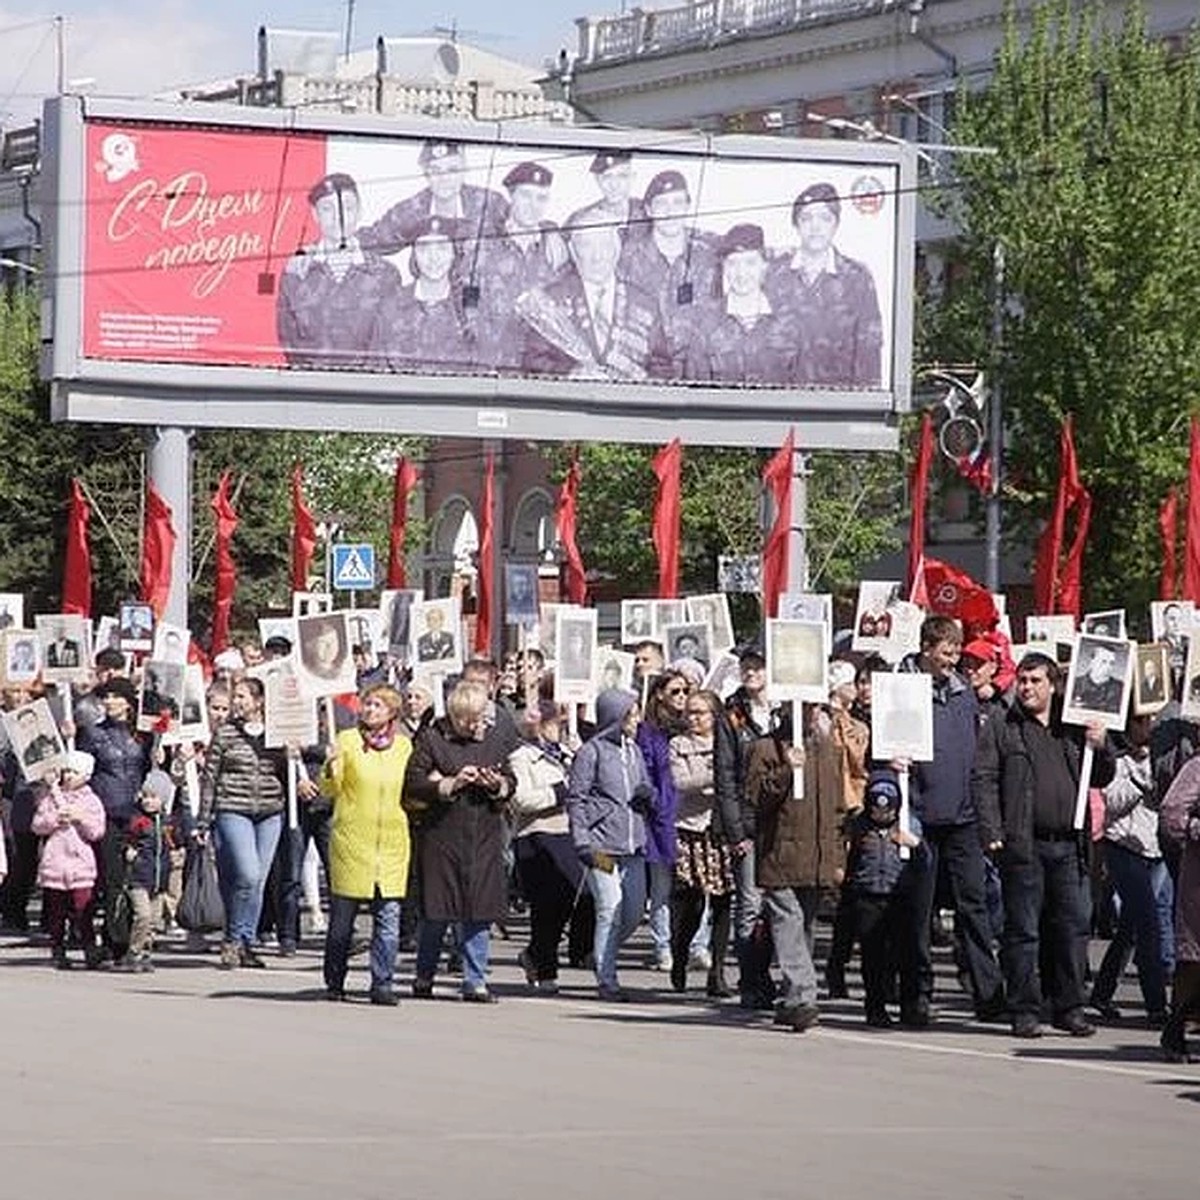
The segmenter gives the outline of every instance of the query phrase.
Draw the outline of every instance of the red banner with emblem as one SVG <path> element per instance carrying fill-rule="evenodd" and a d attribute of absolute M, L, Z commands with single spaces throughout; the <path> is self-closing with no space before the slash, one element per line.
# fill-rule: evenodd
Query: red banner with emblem
<path fill-rule="evenodd" d="M 87 130 L 87 174 L 84 267 L 83 351 L 90 358 L 276 366 L 285 364 L 276 330 L 279 278 L 291 255 L 312 235 L 307 191 L 325 171 L 325 136 L 89 123 Z"/>

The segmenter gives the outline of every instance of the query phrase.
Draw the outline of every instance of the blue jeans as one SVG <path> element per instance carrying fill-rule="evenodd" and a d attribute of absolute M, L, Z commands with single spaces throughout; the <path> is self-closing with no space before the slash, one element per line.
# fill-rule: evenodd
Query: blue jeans
<path fill-rule="evenodd" d="M 647 864 L 648 923 L 657 959 L 661 961 L 671 955 L 670 899 L 674 878 L 674 866 L 668 863 L 652 862 Z"/>
<path fill-rule="evenodd" d="M 325 875 L 329 877 L 329 846 L 331 827 L 331 813 L 326 809 L 319 809 L 314 812 L 311 805 L 303 803 L 299 805 L 299 820 L 297 830 L 283 829 L 279 854 L 279 901 L 277 934 L 280 942 L 296 944 L 300 939 L 300 913 L 303 896 L 303 866 L 309 842 L 315 841 Z"/>
<path fill-rule="evenodd" d="M 283 820 L 282 813 L 256 819 L 233 812 L 218 812 L 215 821 L 215 837 L 219 883 L 226 914 L 226 940 L 248 947 L 254 943 L 262 907 L 264 888 L 279 839 Z"/>
<path fill-rule="evenodd" d="M 401 902 L 398 898 L 382 898 L 377 888 L 371 901 L 330 894 L 329 920 L 324 953 L 324 977 L 327 988 L 338 991 L 343 989 L 346 975 L 355 919 L 362 904 L 369 903 L 372 919 L 372 933 L 370 947 L 371 991 L 384 991 L 392 988 L 399 945 Z"/>
<path fill-rule="evenodd" d="M 588 869 L 587 882 L 595 903 L 596 919 L 593 949 L 597 982 L 601 988 L 614 989 L 618 986 L 617 959 L 620 947 L 638 927 L 645 906 L 647 875 L 645 864 L 641 855 L 613 857 L 613 870 L 606 872 L 593 867 Z"/>
<path fill-rule="evenodd" d="M 1044 924 L 1049 942 L 1047 961 L 1054 967 L 1053 994 L 1048 997 L 1057 1016 L 1079 1008 L 1084 1004 L 1084 980 L 1091 913 L 1090 879 L 1075 838 L 1052 840 L 1034 838 L 1029 858 L 1017 859 L 1005 851 L 1000 862 L 1005 913 L 1005 925 L 1001 954 L 1011 1013 L 1039 1017 L 1045 986 L 1052 981 L 1040 978 L 1041 931 Z"/>
<path fill-rule="evenodd" d="M 452 923 L 458 930 L 463 969 L 462 980 L 464 993 L 485 990 L 490 946 L 490 921 L 469 921 L 453 922 L 423 918 L 419 927 L 415 974 L 418 979 L 432 981 L 435 975 L 445 933 Z"/>
<path fill-rule="evenodd" d="M 1092 994 L 1093 1003 L 1105 1004 L 1111 1002 L 1121 975 L 1135 950 L 1140 988 L 1147 1012 L 1162 1013 L 1168 1011 L 1166 986 L 1174 967 L 1172 915 L 1174 890 L 1163 860 L 1147 858 L 1112 842 L 1106 842 L 1104 848 L 1106 866 L 1120 902 L 1119 924 L 1097 974 Z"/>

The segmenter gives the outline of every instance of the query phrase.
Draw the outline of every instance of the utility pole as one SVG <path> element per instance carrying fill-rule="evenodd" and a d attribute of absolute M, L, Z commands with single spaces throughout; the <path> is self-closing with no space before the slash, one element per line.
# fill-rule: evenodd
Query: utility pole
<path fill-rule="evenodd" d="M 347 8 L 344 45 L 344 57 L 347 62 L 350 58 L 354 16 L 355 0 L 347 0 Z"/>
<path fill-rule="evenodd" d="M 985 507 L 985 583 L 990 592 L 997 593 L 1001 590 L 1001 501 L 1003 458 L 1003 428 L 1001 365 L 1003 350 L 1003 326 L 1005 295 L 1005 256 L 1003 244 L 997 239 L 993 252 L 992 339 L 992 361 L 989 394 L 988 428 L 990 471 L 990 484 Z"/>
<path fill-rule="evenodd" d="M 56 47 L 56 94 L 61 97 L 65 91 L 66 76 L 65 57 L 65 18 L 61 15 L 54 17 Z"/>

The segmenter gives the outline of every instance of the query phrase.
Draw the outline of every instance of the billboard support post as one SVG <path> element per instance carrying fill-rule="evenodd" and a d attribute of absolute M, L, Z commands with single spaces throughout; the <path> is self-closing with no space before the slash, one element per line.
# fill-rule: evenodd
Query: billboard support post
<path fill-rule="evenodd" d="M 791 508 L 789 522 L 789 541 L 787 590 L 793 592 L 807 592 L 809 583 L 807 491 L 809 474 L 808 454 L 801 450 L 794 450 L 792 466 Z"/>
<path fill-rule="evenodd" d="M 150 427 L 147 433 L 147 475 L 171 509 L 176 540 L 172 563 L 170 592 L 163 619 L 180 627 L 188 628 L 188 594 L 190 577 L 191 511 L 190 431 L 179 427 Z"/>

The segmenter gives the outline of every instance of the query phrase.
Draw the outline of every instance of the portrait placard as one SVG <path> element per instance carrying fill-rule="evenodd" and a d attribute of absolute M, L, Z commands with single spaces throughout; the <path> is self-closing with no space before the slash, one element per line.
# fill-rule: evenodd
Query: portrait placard
<path fill-rule="evenodd" d="M 833 598 L 831 594 L 822 593 L 786 592 L 779 595 L 778 617 L 784 619 L 818 621 L 833 629 Z"/>
<path fill-rule="evenodd" d="M 12 628 L 24 628 L 24 595 L 20 593 L 0 593 L 0 632 Z"/>
<path fill-rule="evenodd" d="M 704 682 L 704 688 L 715 693 L 724 701 L 741 685 L 741 668 L 739 659 L 733 653 L 726 653 L 717 657 Z"/>
<path fill-rule="evenodd" d="M 296 674 L 289 670 L 282 669 L 270 673 L 264 680 L 264 703 L 265 745 L 270 748 L 281 748 L 293 744 L 302 747 L 315 745 L 319 739 L 317 709 L 313 694 L 305 690 Z"/>
<path fill-rule="evenodd" d="M 120 625 L 118 617 L 110 615 L 99 617 L 95 625 L 94 634 L 91 641 L 93 666 L 95 657 L 103 650 L 112 650 L 123 653 L 120 640 Z"/>
<path fill-rule="evenodd" d="M 440 599 L 413 602 L 410 607 L 410 634 L 411 646 L 408 662 L 417 670 L 444 675 L 461 671 L 464 659 L 459 601 L 454 596 Z"/>
<path fill-rule="evenodd" d="M 724 593 L 747 594 L 756 594 L 761 592 L 761 558 L 757 555 L 719 555 L 717 562 L 717 589 Z"/>
<path fill-rule="evenodd" d="M 1195 623 L 1195 610 L 1193 601 L 1188 600 L 1151 601 L 1150 610 L 1152 638 L 1156 642 L 1171 642 L 1174 638 L 1186 641 Z"/>
<path fill-rule="evenodd" d="M 877 653 L 891 661 L 896 661 L 905 654 L 919 648 L 919 633 L 924 614 L 920 607 L 902 599 L 902 589 L 898 582 L 865 580 L 860 583 L 851 648 L 860 653 Z"/>
<path fill-rule="evenodd" d="M 184 699 L 186 664 L 149 659 L 143 664 L 141 685 L 139 691 L 136 727 L 141 732 L 169 732 L 178 727 Z"/>
<path fill-rule="evenodd" d="M 35 631 L 11 628 L 0 633 L 0 665 L 3 669 L 3 684 L 11 686 L 27 686 L 35 682 L 41 670 L 41 644 L 39 636 Z"/>
<path fill-rule="evenodd" d="M 120 605 L 118 613 L 119 630 L 118 634 L 120 649 L 127 652 L 138 653 L 149 653 L 153 647 L 154 613 L 152 608 L 149 604 L 138 602 L 127 602 Z"/>
<path fill-rule="evenodd" d="M 1200 721 L 1200 637 L 1193 637 L 1189 639 L 1180 697 L 1180 715 L 1187 720 Z"/>
<path fill-rule="evenodd" d="M 294 651 L 297 640 L 295 617 L 260 617 L 257 622 L 261 644 L 265 647 L 268 642 L 275 638 L 285 638 Z"/>
<path fill-rule="evenodd" d="M 1123 640 L 1127 638 L 1126 621 L 1126 613 L 1124 609 L 1117 609 L 1084 614 L 1081 624 L 1081 633 Z"/>
<path fill-rule="evenodd" d="M 732 649 L 735 643 L 732 620 L 727 595 L 720 593 L 691 596 L 686 599 L 687 622 L 707 625 L 709 632 L 709 662 L 714 657 Z"/>
<path fill-rule="evenodd" d="M 539 617 L 538 571 L 536 564 L 506 563 L 504 569 L 505 599 L 505 620 L 507 624 L 528 627 L 535 625 Z"/>
<path fill-rule="evenodd" d="M 1069 614 L 1057 615 L 1031 615 L 1026 618 L 1026 643 L 1032 651 L 1043 644 L 1049 657 L 1054 657 L 1054 649 L 1059 643 L 1067 644 L 1072 643 L 1076 634 L 1075 618 Z"/>
<path fill-rule="evenodd" d="M 179 719 L 175 727 L 164 734 L 161 740 L 164 746 L 187 742 L 206 744 L 210 740 L 211 731 L 208 713 L 207 692 L 202 665 L 193 663 L 184 665 L 183 696 Z"/>
<path fill-rule="evenodd" d="M 689 622 L 665 625 L 662 630 L 667 667 L 675 667 L 681 664 L 694 663 L 698 665 L 703 675 L 707 673 L 714 656 L 710 646 L 711 628 L 705 623 Z"/>
<path fill-rule="evenodd" d="M 609 645 L 598 647 L 596 658 L 596 669 L 595 688 L 596 692 L 614 689 L 633 690 L 634 655 Z"/>
<path fill-rule="evenodd" d="M 412 606 L 425 600 L 423 589 L 394 589 L 381 592 L 380 610 L 382 623 L 381 638 L 385 641 L 387 654 L 397 662 L 408 663 L 411 650 Z"/>
<path fill-rule="evenodd" d="M 556 636 L 558 612 L 563 609 L 574 609 L 580 607 L 572 604 L 552 602 L 540 605 L 538 624 L 535 628 L 536 638 L 535 645 L 542 652 L 545 662 L 552 663 L 557 660 L 557 649 Z"/>
<path fill-rule="evenodd" d="M 296 618 L 297 630 L 297 646 L 294 656 L 294 669 L 302 690 L 310 697 L 332 696 L 357 691 L 357 672 L 351 652 L 347 615 L 344 611 L 314 613 Z"/>
<path fill-rule="evenodd" d="M 1172 682 L 1168 646 L 1164 643 L 1136 644 L 1136 669 L 1133 694 L 1133 713 L 1138 716 L 1155 715 L 1171 700 Z"/>
<path fill-rule="evenodd" d="M 1065 695 L 1063 718 L 1064 723 L 1083 725 L 1096 722 L 1111 730 L 1123 729 L 1133 679 L 1135 662 L 1134 643 L 1121 639 L 1100 637 L 1081 633 L 1076 639 L 1071 659 Z"/>
<path fill-rule="evenodd" d="M 555 614 L 556 629 L 555 640 L 558 653 L 554 675 L 554 700 L 560 703 L 585 702 L 594 698 L 597 654 L 597 613 L 595 609 L 576 607 L 559 607 Z"/>
<path fill-rule="evenodd" d="M 35 623 L 42 649 L 42 677 L 47 683 L 64 684 L 84 681 L 89 677 L 91 658 L 90 635 L 90 622 L 80 614 L 51 614 L 35 616 Z"/>
<path fill-rule="evenodd" d="M 871 706 L 872 756 L 882 763 L 904 758 L 914 762 L 933 760 L 932 677 L 923 672 L 873 672 L 871 676 Z"/>
<path fill-rule="evenodd" d="M 367 607 L 357 608 L 345 612 L 351 649 L 358 648 L 367 658 L 368 662 L 372 667 L 376 664 L 378 654 L 385 651 L 382 639 L 382 618 L 380 609 Z"/>
<path fill-rule="evenodd" d="M 640 642 L 651 639 L 654 635 L 652 601 L 645 599 L 623 599 L 620 603 L 621 629 L 621 641 L 623 645 L 632 646 Z"/>
<path fill-rule="evenodd" d="M 331 593 L 295 591 L 292 594 L 292 617 L 297 617 L 320 613 L 327 613 L 333 611 L 333 597 Z"/>
<path fill-rule="evenodd" d="M 51 772 L 61 770 L 65 760 L 66 748 L 46 698 L 41 698 L 0 715 L 8 741 L 25 780 L 30 782 L 44 778 Z"/>
<path fill-rule="evenodd" d="M 665 643 L 665 627 L 669 625 L 680 625 L 686 623 L 687 619 L 686 602 L 682 599 L 655 599 L 651 601 L 652 623 L 652 636 Z"/>
<path fill-rule="evenodd" d="M 155 627 L 151 657 L 155 661 L 187 664 L 191 636 L 188 629 L 165 622 L 159 622 Z"/>
<path fill-rule="evenodd" d="M 829 697 L 827 654 L 828 628 L 824 622 L 771 618 L 767 620 L 766 639 L 766 666 L 768 695 L 772 700 L 826 703 Z"/>

